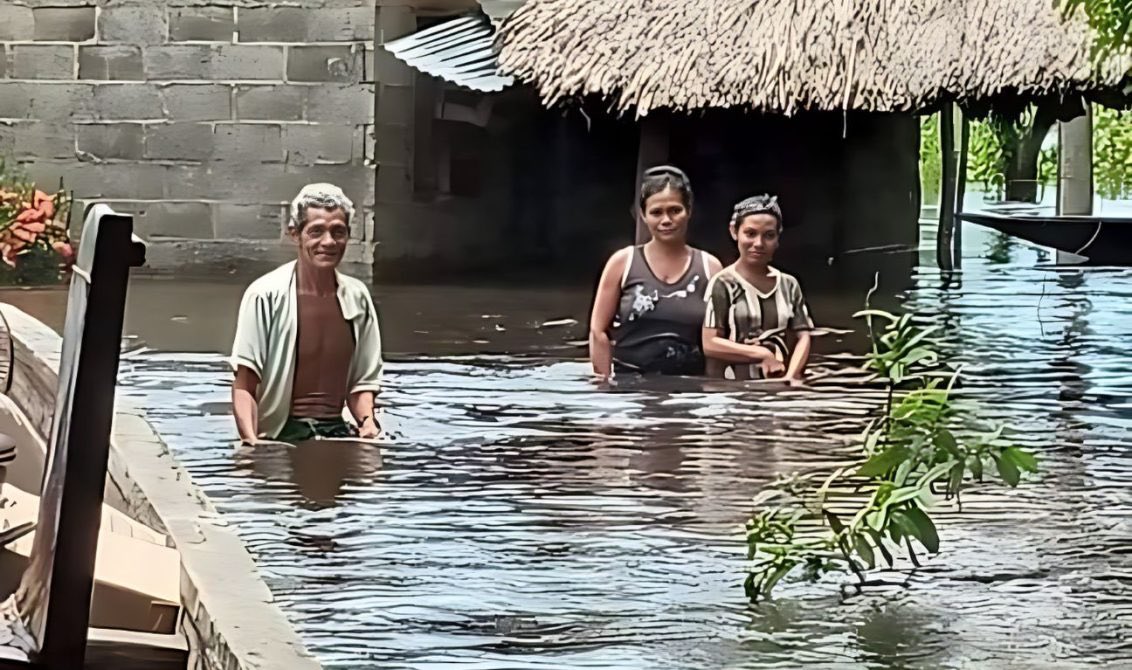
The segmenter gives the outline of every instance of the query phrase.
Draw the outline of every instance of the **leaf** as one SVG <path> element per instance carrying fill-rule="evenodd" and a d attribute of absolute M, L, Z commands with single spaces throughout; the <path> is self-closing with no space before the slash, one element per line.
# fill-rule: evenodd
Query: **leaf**
<path fill-rule="evenodd" d="M 950 454 L 956 457 L 960 457 L 957 441 L 952 433 L 947 429 L 943 427 L 935 436 L 933 440 L 934 445 L 938 448 L 944 449 Z"/>
<path fill-rule="evenodd" d="M 883 503 L 886 507 L 899 504 L 915 498 L 920 492 L 920 486 L 907 486 L 895 490 L 889 498 Z"/>
<path fill-rule="evenodd" d="M 884 544 L 884 539 L 880 532 L 877 531 L 870 528 L 866 530 L 873 539 L 877 549 L 890 567 L 894 567 L 894 559 Z"/>
<path fill-rule="evenodd" d="M 969 459 L 968 465 L 974 479 L 981 482 L 983 478 L 983 465 L 982 458 L 979 454 Z"/>
<path fill-rule="evenodd" d="M 845 527 L 843 523 L 835 513 L 829 510 L 823 509 L 823 513 L 829 525 L 834 532 L 834 533 L 839 535 L 844 531 Z"/>
<path fill-rule="evenodd" d="M 947 492 L 949 496 L 956 495 L 959 491 L 962 484 L 965 469 L 963 463 L 960 462 L 955 464 L 952 468 L 950 473 Z"/>
<path fill-rule="evenodd" d="M 875 568 L 875 555 L 864 534 L 857 534 L 854 539 L 856 552 L 863 559 L 870 569 Z"/>
<path fill-rule="evenodd" d="M 793 562 L 789 562 L 780 566 L 764 583 L 762 589 L 764 596 L 769 596 L 775 585 L 796 566 Z"/>
<path fill-rule="evenodd" d="M 995 461 L 998 472 L 1003 481 L 1012 487 L 1016 487 L 1020 480 L 1020 473 L 1017 467 L 1011 459 L 995 454 L 991 454 Z"/>
<path fill-rule="evenodd" d="M 909 456 L 909 450 L 902 446 L 894 446 L 872 456 L 857 470 L 856 475 L 863 477 L 875 477 L 883 475 L 902 462 Z"/>
<path fill-rule="evenodd" d="M 908 367 L 911 367 L 922 362 L 926 362 L 931 363 L 937 361 L 937 354 L 925 347 L 918 347 L 903 354 L 900 359 L 900 363 Z"/>
<path fill-rule="evenodd" d="M 926 338 L 939 330 L 940 326 L 931 326 L 920 330 L 904 345 L 909 348 L 914 347 Z"/>
<path fill-rule="evenodd" d="M 885 311 L 876 309 L 865 309 L 857 312 L 853 314 L 853 318 L 876 317 L 882 318 L 894 323 L 899 321 L 899 317 Z"/>
<path fill-rule="evenodd" d="M 929 516 L 921 509 L 917 507 L 913 507 L 904 510 L 900 510 L 911 523 L 916 531 L 914 535 L 929 552 L 934 554 L 938 553 L 939 545 L 939 539 L 937 531 Z"/>
<path fill-rule="evenodd" d="M 912 521 L 905 513 L 905 509 L 899 509 L 893 511 L 890 517 L 892 524 L 892 528 L 898 529 L 898 534 L 889 533 L 894 542 L 900 542 L 899 538 L 906 537 L 917 537 L 918 531 L 915 525 Z"/>
<path fill-rule="evenodd" d="M 1032 473 L 1037 472 L 1038 468 L 1037 458 L 1028 452 L 1016 447 L 1008 447 L 1003 452 L 1003 458 L 1009 458 L 1020 470 Z"/>

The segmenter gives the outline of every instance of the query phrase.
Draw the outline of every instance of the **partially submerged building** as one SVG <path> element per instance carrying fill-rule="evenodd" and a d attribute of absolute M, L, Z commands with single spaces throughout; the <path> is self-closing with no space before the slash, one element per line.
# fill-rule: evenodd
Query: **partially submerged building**
<path fill-rule="evenodd" d="M 558 263 L 594 275 L 602 256 L 631 239 L 634 178 L 641 166 L 667 161 L 687 169 L 697 190 L 693 240 L 726 255 L 730 242 L 725 229 L 733 201 L 762 190 L 779 194 L 791 230 L 788 246 L 794 257 L 832 259 L 852 251 L 915 244 L 920 203 L 918 116 L 957 101 L 975 111 L 1053 98 L 1063 103 L 1065 116 L 1081 112 L 1081 97 L 1116 94 L 1124 73 L 1115 67 L 1097 72 L 1089 62 L 1090 34 L 1080 15 L 1065 20 L 1049 3 L 1020 0 L 859 0 L 843 3 L 791 0 L 534 0 L 505 2 L 481 1 L 481 9 L 419 19 L 418 31 L 385 43 L 386 51 L 417 71 L 398 100 L 404 125 L 387 126 L 386 82 L 379 81 L 377 113 L 377 239 L 390 240 L 389 249 L 378 248 L 377 272 L 429 255 L 442 266 L 473 265 L 495 269 L 526 263 Z"/>

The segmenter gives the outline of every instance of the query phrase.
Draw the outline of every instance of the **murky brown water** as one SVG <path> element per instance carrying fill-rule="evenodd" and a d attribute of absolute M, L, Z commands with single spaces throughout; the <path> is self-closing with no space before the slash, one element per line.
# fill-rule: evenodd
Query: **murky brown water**
<path fill-rule="evenodd" d="M 920 570 L 881 574 L 891 584 L 842 600 L 834 577 L 819 585 L 786 583 L 771 602 L 750 610 L 743 599 L 743 530 L 750 499 L 773 475 L 834 460 L 878 401 L 832 376 L 804 391 L 695 380 L 634 381 L 605 392 L 588 383 L 580 324 L 540 328 L 547 319 L 585 319 L 590 295 L 584 290 L 399 288 L 378 289 L 391 363 L 383 399 L 391 418 L 392 441 L 381 451 L 236 449 L 227 408 L 227 375 L 217 351 L 227 348 L 240 288 L 136 281 L 127 329 L 141 337 L 122 364 L 122 394 L 135 398 L 250 547 L 285 611 L 328 668 L 612 668 L 693 669 L 791 667 L 971 668 L 1127 667 L 1132 658 L 1132 358 L 1132 270 L 1049 268 L 1032 249 L 998 243 L 968 231 L 970 254 L 961 277 L 948 285 L 929 267 L 899 276 L 902 259 L 884 259 L 887 286 L 925 320 L 947 325 L 947 348 L 969 366 L 965 395 L 983 402 L 985 416 L 1020 428 L 1019 442 L 1042 457 L 1042 476 L 1014 492 L 989 489 L 940 521 L 944 549 Z M 810 291 L 820 322 L 845 327 L 872 279 L 864 271 L 824 277 L 815 269 Z M 860 336 L 825 337 L 820 346 L 825 353 L 860 347 Z M 28 304 L 45 310 L 48 298 L 38 293 Z"/>

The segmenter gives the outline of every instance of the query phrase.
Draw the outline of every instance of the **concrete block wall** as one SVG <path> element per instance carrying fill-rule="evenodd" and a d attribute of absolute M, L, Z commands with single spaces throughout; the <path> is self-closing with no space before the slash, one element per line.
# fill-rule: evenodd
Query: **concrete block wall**
<path fill-rule="evenodd" d="M 150 267 L 160 270 L 214 271 L 218 266 L 249 271 L 291 257 L 294 251 L 283 240 L 286 204 L 305 183 L 328 180 L 342 186 L 359 207 L 348 263 L 367 275 L 373 260 L 373 160 L 375 0 L 293 0 L 282 4 L 243 0 L 3 0 L 0 4 L 0 155 L 15 158 L 43 185 L 54 188 L 61 178 L 80 202 L 102 201 L 136 214 L 138 232 L 151 242 Z"/>

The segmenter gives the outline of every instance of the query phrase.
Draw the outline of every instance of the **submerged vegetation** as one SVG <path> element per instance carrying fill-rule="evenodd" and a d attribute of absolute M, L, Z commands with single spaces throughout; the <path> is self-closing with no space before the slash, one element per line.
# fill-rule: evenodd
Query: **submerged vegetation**
<path fill-rule="evenodd" d="M 867 583 L 866 573 L 883 563 L 896 567 L 898 554 L 905 554 L 914 566 L 920 566 L 917 545 L 931 555 L 939 551 L 940 537 L 929 512 L 942 500 L 952 500 L 962 509 L 962 491 L 992 472 L 1010 487 L 1018 486 L 1023 472 L 1036 472 L 1037 462 L 1033 455 L 1003 441 L 1003 429 L 980 430 L 969 422 L 952 395 L 962 372 L 943 365 L 931 339 L 936 329 L 917 327 L 908 314 L 899 316 L 867 307 L 855 316 L 865 320 L 872 345 L 865 364 L 872 381 L 883 383 L 886 401 L 880 415 L 869 422 L 855 446 L 856 458 L 831 472 L 823 471 L 782 477 L 756 498 L 757 514 L 747 522 L 748 559 L 752 562 L 744 588 L 752 602 L 768 597 L 780 580 L 799 569 L 811 581 L 835 570 L 854 573 L 860 586 Z"/>

